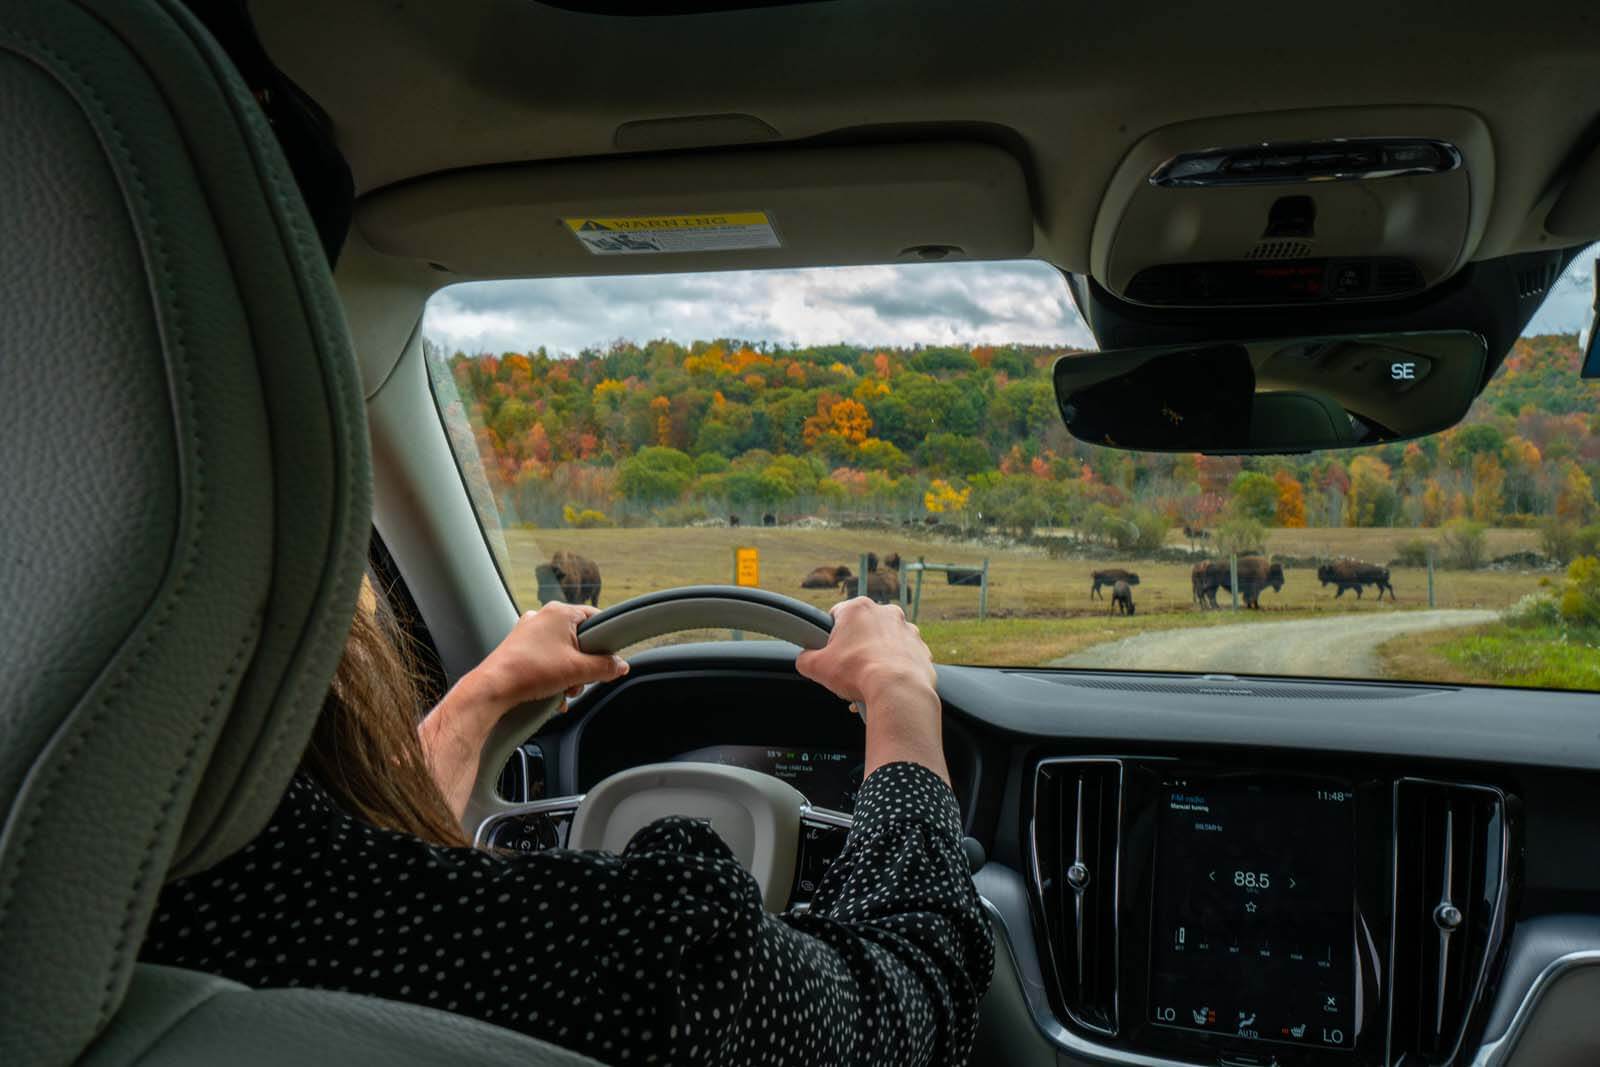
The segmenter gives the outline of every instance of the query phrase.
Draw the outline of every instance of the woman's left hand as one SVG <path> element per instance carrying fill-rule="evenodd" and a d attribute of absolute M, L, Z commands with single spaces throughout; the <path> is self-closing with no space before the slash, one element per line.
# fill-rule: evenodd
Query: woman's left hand
<path fill-rule="evenodd" d="M 628 673 L 627 661 L 613 655 L 593 655 L 578 649 L 577 625 L 597 612 L 593 607 L 550 602 L 539 610 L 523 614 L 506 638 L 473 670 L 464 675 L 419 725 L 419 737 L 429 766 L 450 808 L 461 817 L 479 771 L 479 754 L 494 725 L 509 709 L 529 702 L 563 695 L 576 696 L 586 684 L 613 680 Z"/>

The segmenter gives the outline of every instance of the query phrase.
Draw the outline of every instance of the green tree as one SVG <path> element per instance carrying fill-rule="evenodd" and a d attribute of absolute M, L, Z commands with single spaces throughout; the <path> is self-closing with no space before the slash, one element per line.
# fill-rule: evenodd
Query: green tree
<path fill-rule="evenodd" d="M 994 460 L 987 446 L 976 438 L 945 432 L 927 434 L 916 455 L 923 468 L 936 475 L 970 476 L 994 468 Z"/>
<path fill-rule="evenodd" d="M 668 447 L 653 446 L 644 448 L 618 465 L 618 488 L 626 499 L 645 504 L 658 504 L 677 500 L 693 479 L 694 465 L 690 457 L 681 451 Z"/>
<path fill-rule="evenodd" d="M 1444 459 L 1451 467 L 1469 469 L 1474 459 L 1482 454 L 1497 457 L 1503 454 L 1506 442 L 1505 435 L 1495 426 L 1483 423 L 1460 426 L 1451 434 L 1444 449 Z"/>
<path fill-rule="evenodd" d="M 1276 521 L 1279 494 L 1277 484 L 1271 476 L 1255 471 L 1244 471 L 1235 477 L 1230 487 L 1229 512 L 1234 517 L 1250 519 L 1265 525 L 1270 525 Z"/>

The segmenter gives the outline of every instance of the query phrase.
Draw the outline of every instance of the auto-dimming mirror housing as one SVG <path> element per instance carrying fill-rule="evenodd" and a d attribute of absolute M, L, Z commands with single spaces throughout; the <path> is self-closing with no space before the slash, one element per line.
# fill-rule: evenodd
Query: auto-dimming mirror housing
<path fill-rule="evenodd" d="M 1054 366 L 1054 385 L 1064 422 L 1074 437 L 1092 444 L 1141 451 L 1225 453 L 1288 453 L 1375 445 L 1429 434 L 1451 427 L 1464 416 L 1482 385 L 1488 350 L 1482 337 L 1468 330 L 1407 333 L 1360 334 L 1139 348 L 1062 356 Z"/>

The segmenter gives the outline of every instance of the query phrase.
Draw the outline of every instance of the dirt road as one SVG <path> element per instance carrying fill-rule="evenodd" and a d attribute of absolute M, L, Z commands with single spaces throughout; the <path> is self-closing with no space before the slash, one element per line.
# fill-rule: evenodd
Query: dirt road
<path fill-rule="evenodd" d="M 1497 612 L 1458 609 L 1396 612 L 1379 616 L 1369 613 L 1335 618 L 1234 624 L 1199 629 L 1153 632 L 1095 646 L 1051 662 L 1050 666 L 1131 670 L 1201 670 L 1218 673 L 1303 675 L 1343 677 L 1376 677 L 1379 667 L 1375 649 L 1384 642 L 1404 634 L 1449 627 L 1475 625 L 1495 620 Z"/>

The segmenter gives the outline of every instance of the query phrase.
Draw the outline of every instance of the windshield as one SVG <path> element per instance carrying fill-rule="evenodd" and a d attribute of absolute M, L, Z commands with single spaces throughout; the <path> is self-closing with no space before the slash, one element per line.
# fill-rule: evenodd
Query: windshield
<path fill-rule="evenodd" d="M 928 265 L 462 284 L 439 293 L 428 308 L 424 331 L 428 372 L 486 535 L 519 608 L 558 598 L 607 606 L 648 591 L 694 583 L 750 583 L 825 607 L 857 592 L 906 605 L 940 662 L 1290 675 L 1600 689 L 1600 384 L 1579 379 L 1579 338 L 1590 302 L 1593 250 L 1579 256 L 1459 427 L 1412 442 L 1295 456 L 1219 457 L 1130 452 L 1086 445 L 1067 435 L 1052 393 L 1050 367 L 1061 353 L 1093 347 L 1060 274 L 1042 262 Z"/>

